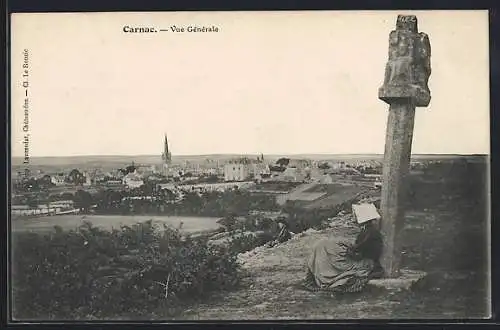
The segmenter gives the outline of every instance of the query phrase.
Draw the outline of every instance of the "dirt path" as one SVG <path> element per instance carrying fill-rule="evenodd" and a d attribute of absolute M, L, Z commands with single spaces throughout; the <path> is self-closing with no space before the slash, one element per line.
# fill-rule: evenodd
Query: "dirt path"
<path fill-rule="evenodd" d="M 470 292 L 462 292 L 465 286 L 470 287 L 475 275 L 464 271 L 437 269 L 429 274 L 426 286 L 418 292 L 390 292 L 379 288 L 369 287 L 360 293 L 337 297 L 325 292 L 314 293 L 301 289 L 300 285 L 305 275 L 305 262 L 315 242 L 332 235 L 341 236 L 346 239 L 354 239 L 358 229 L 355 224 L 337 220 L 332 228 L 320 231 L 310 230 L 295 236 L 289 241 L 273 248 L 258 248 L 241 256 L 244 270 L 247 274 L 239 290 L 219 294 L 205 303 L 199 304 L 187 310 L 177 319 L 188 320 L 245 320 L 314 319 L 356 319 L 432 318 L 437 319 L 475 317 L 484 313 L 484 308 L 473 312 L 471 308 L 475 305 L 481 305 L 480 301 L 472 302 Z M 415 215 L 424 222 L 430 218 L 420 213 Z M 478 292 L 478 299 L 484 299 L 484 292 Z M 416 226 L 415 220 L 410 226 Z"/>

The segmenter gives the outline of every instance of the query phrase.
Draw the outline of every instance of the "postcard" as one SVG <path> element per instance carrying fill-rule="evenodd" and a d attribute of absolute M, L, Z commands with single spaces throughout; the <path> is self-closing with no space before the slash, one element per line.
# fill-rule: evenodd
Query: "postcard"
<path fill-rule="evenodd" d="M 10 236 L 10 313 L 12 322 L 142 320 L 152 321 L 263 320 L 485 319 L 491 317 L 489 132 L 489 44 L 487 11 L 244 11 L 240 12 L 162 12 L 14 13 L 11 17 L 10 80 Z"/>

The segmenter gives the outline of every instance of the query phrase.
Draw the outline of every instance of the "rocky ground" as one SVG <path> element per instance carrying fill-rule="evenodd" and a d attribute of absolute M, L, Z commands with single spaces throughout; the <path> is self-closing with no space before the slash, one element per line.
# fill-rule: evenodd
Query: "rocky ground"
<path fill-rule="evenodd" d="M 458 204 L 453 201 L 448 205 L 443 204 L 438 208 L 408 212 L 403 237 L 403 267 L 427 271 L 428 275 L 413 291 L 394 292 L 372 286 L 360 293 L 334 297 L 330 293 L 305 291 L 300 286 L 305 274 L 305 262 L 313 244 L 319 240 L 331 236 L 341 236 L 347 240 L 354 239 L 358 229 L 348 215 L 333 220 L 330 228 L 320 231 L 310 230 L 296 235 L 289 241 L 273 248 L 260 247 L 239 256 L 246 275 L 239 290 L 221 293 L 214 297 L 187 310 L 176 319 L 189 320 L 215 320 L 344 319 L 357 319 L 361 318 L 378 319 L 430 318 L 436 319 L 459 318 L 463 319 L 487 317 L 488 312 L 487 304 L 486 231 L 483 221 L 472 218 L 477 210 L 466 204 Z"/>

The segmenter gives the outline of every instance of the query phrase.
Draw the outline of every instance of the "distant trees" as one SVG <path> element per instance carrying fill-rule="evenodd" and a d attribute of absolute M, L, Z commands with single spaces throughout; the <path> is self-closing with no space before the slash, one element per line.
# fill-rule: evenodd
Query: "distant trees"
<path fill-rule="evenodd" d="M 382 172 L 382 168 L 380 167 L 373 167 L 371 166 L 365 167 L 360 166 L 355 168 L 361 173 L 366 174 L 381 174 Z"/>
<path fill-rule="evenodd" d="M 145 185 L 140 188 L 132 190 L 114 191 L 110 189 L 99 191 L 94 200 L 97 205 L 96 212 L 108 214 L 130 214 L 128 213 L 189 215 L 223 217 L 231 214 L 240 215 L 246 214 L 251 210 L 280 210 L 274 198 L 270 198 L 266 195 L 257 195 L 242 191 L 227 191 L 223 192 L 211 191 L 200 192 L 194 191 L 184 192 L 181 201 L 179 193 L 167 189 L 157 190 L 152 187 Z M 78 196 L 79 200 L 81 201 L 83 196 Z"/>
<path fill-rule="evenodd" d="M 49 186 L 53 185 L 52 181 L 51 180 L 51 176 L 49 175 L 44 175 L 39 181 L 44 185 Z"/>
<path fill-rule="evenodd" d="M 31 208 L 37 208 L 37 207 L 39 203 L 38 199 L 37 199 L 33 197 L 29 197 L 27 200 L 27 205 Z"/>
<path fill-rule="evenodd" d="M 61 196 L 61 200 L 72 200 L 74 199 L 74 195 L 72 193 L 68 192 L 65 192 L 60 195 Z"/>
<path fill-rule="evenodd" d="M 96 211 L 103 213 L 119 213 L 123 210 L 120 209 L 124 195 L 121 191 L 115 191 L 111 189 L 106 190 L 100 190 L 95 197 L 96 202 L 97 206 Z"/>
<path fill-rule="evenodd" d="M 40 191 L 41 187 L 38 181 L 34 178 L 29 178 L 31 179 L 25 180 L 22 184 L 21 189 L 25 191 Z"/>
<path fill-rule="evenodd" d="M 209 183 L 216 183 L 220 181 L 218 176 L 216 175 L 207 175 L 200 178 L 199 178 L 198 182 Z"/>
<path fill-rule="evenodd" d="M 318 168 L 323 170 L 327 170 L 331 168 L 330 164 L 327 162 L 323 162 L 319 164 L 318 167 Z"/>
<path fill-rule="evenodd" d="M 271 172 L 282 172 L 287 168 L 279 165 L 270 165 L 269 167 Z"/>
<path fill-rule="evenodd" d="M 85 182 L 85 178 L 83 174 L 77 169 L 73 169 L 69 174 L 67 178 L 67 180 L 69 183 L 78 184 L 82 184 Z"/>
<path fill-rule="evenodd" d="M 282 167 L 284 167 L 288 166 L 290 162 L 290 158 L 279 158 L 276 162 L 276 164 Z"/>
<path fill-rule="evenodd" d="M 146 182 L 146 183 L 142 185 L 139 189 L 141 194 L 145 196 L 149 196 L 153 195 L 156 191 L 156 184 L 152 182 Z"/>
<path fill-rule="evenodd" d="M 128 166 L 127 166 L 125 170 L 126 173 L 124 174 L 134 173 L 136 171 L 137 167 L 133 164 Z"/>
<path fill-rule="evenodd" d="M 90 193 L 86 191 L 82 190 L 79 190 L 75 193 L 74 198 L 74 203 L 75 207 L 79 209 L 85 213 L 89 212 L 92 205 L 92 197 Z"/>
<path fill-rule="evenodd" d="M 230 214 L 217 221 L 217 223 L 224 227 L 226 230 L 227 231 L 232 231 L 236 229 L 236 226 L 237 222 L 235 214 Z"/>

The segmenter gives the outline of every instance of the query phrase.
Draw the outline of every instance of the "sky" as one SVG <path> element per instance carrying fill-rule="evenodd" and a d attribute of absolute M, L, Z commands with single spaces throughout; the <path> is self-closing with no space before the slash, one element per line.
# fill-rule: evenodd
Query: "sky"
<path fill-rule="evenodd" d="M 162 153 L 163 133 L 167 133 L 172 155 L 236 153 L 292 154 L 309 153 L 338 154 L 384 153 L 388 105 L 378 99 L 378 88 L 382 85 L 388 53 L 388 37 L 398 14 L 416 14 L 419 22 L 419 31 L 429 34 L 432 50 L 431 60 L 432 72 L 429 81 L 432 99 L 428 108 L 417 108 L 412 153 L 453 153 L 458 154 L 489 153 L 489 48 L 487 11 L 396 11 L 358 12 L 320 11 L 307 12 L 74 13 L 13 14 L 11 59 L 12 105 L 11 147 L 13 156 L 24 156 L 23 136 L 29 134 L 29 156 L 118 155 L 141 155 Z M 167 29 L 171 26 L 218 26 L 218 33 L 179 33 L 165 32 L 137 34 L 122 32 L 125 25 Z M 29 132 L 23 131 L 23 107 L 25 91 L 22 86 L 23 49 L 29 51 Z"/>

